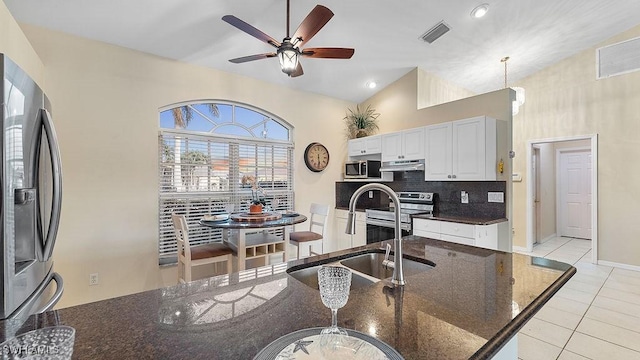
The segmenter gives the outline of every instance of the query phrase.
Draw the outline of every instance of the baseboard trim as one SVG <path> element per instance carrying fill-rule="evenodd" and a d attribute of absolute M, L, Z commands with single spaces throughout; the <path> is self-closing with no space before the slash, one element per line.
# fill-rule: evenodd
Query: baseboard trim
<path fill-rule="evenodd" d="M 555 233 L 551 235 L 546 237 L 538 242 L 539 244 L 543 244 L 548 241 L 556 237 L 557 237 L 556 233 Z"/>
<path fill-rule="evenodd" d="M 640 272 L 640 266 L 631 265 L 627 264 L 620 263 L 601 260 L 598 260 L 597 263 L 598 265 L 602 265 L 606 266 L 615 267 L 627 270 L 635 271 Z"/>
<path fill-rule="evenodd" d="M 513 252 L 523 252 L 527 253 L 529 252 L 527 248 L 525 247 L 516 246 L 512 246 L 512 247 Z"/>

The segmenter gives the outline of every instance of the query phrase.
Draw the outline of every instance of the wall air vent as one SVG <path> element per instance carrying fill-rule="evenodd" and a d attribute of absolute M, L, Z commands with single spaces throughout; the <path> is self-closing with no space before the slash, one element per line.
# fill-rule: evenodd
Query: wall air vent
<path fill-rule="evenodd" d="M 430 44 L 432 43 L 450 30 L 451 30 L 451 27 L 447 25 L 444 21 L 441 21 L 434 26 L 421 36 L 422 40 Z"/>
<path fill-rule="evenodd" d="M 596 78 L 601 79 L 624 74 L 640 70 L 640 37 L 596 49 L 596 62 L 597 70 Z"/>

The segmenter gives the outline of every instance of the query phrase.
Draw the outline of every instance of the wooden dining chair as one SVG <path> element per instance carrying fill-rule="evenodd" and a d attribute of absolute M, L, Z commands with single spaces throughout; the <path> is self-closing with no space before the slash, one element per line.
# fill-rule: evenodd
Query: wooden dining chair
<path fill-rule="evenodd" d="M 309 245 L 309 256 L 322 254 L 324 251 L 323 245 L 324 239 L 324 233 L 329 215 L 329 205 L 312 203 L 310 209 L 311 215 L 309 220 L 310 224 L 309 231 L 296 231 L 290 233 L 290 244 L 297 246 L 297 259 L 300 259 L 300 248 L 302 244 Z M 316 244 L 320 244 L 321 252 L 317 253 L 313 252 L 312 246 Z"/>
<path fill-rule="evenodd" d="M 223 243 L 212 243 L 195 246 L 190 246 L 189 241 L 189 233 L 187 223 L 184 215 L 171 214 L 178 246 L 178 279 L 179 283 L 185 283 L 192 280 L 192 267 L 200 265 L 216 263 L 227 261 L 227 273 L 232 273 L 232 257 L 234 253 L 232 249 Z"/>

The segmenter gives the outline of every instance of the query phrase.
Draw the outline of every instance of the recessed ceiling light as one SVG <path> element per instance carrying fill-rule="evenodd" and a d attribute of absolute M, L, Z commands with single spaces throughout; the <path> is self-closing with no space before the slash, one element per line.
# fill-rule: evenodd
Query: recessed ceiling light
<path fill-rule="evenodd" d="M 366 84 L 366 86 L 367 88 L 372 89 L 376 88 L 377 84 L 375 81 L 368 81 Z"/>
<path fill-rule="evenodd" d="M 471 17 L 474 18 L 480 18 L 484 16 L 485 16 L 488 11 L 489 7 L 489 4 L 485 3 L 474 8 L 471 12 Z"/>

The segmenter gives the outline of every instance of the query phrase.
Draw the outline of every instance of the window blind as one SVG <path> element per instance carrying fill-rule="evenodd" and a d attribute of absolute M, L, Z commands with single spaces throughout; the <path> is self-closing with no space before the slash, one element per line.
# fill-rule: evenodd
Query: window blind
<path fill-rule="evenodd" d="M 189 229 L 189 237 L 191 245 L 198 245 L 222 240 L 222 231 L 202 226 L 198 223 L 204 215 L 221 213 L 229 211 L 247 211 L 255 192 L 243 179 L 252 176 L 255 180 L 267 204 L 267 209 L 278 210 L 292 210 L 294 200 L 292 162 L 294 146 L 290 143 L 258 139 L 248 140 L 226 137 L 190 134 L 178 131 L 162 131 L 158 137 L 159 155 L 159 252 L 160 264 L 176 262 L 177 245 L 171 218 L 172 213 L 185 215 Z"/>

